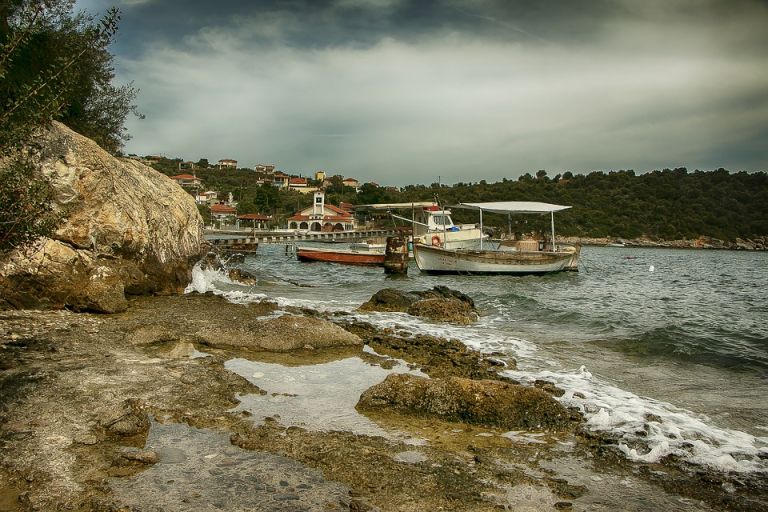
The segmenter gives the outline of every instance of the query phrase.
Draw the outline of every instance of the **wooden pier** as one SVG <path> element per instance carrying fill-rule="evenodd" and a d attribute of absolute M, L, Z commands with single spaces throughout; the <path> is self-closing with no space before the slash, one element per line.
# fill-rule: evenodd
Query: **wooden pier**
<path fill-rule="evenodd" d="M 223 250 L 240 251 L 254 250 L 260 244 L 291 244 L 302 241 L 327 242 L 339 242 L 383 238 L 399 234 L 399 230 L 389 229 L 377 229 L 375 230 L 331 232 L 318 232 L 284 233 L 266 232 L 206 231 L 205 239 L 218 248 Z"/>

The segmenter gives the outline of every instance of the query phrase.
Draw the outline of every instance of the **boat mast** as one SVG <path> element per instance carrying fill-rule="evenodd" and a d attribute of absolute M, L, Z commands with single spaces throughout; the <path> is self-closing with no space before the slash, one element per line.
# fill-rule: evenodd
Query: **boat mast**
<path fill-rule="evenodd" d="M 552 242 L 552 250 L 553 252 L 557 252 L 557 250 L 555 242 L 555 238 L 554 217 L 554 213 L 555 212 L 551 211 L 551 222 Z"/>
<path fill-rule="evenodd" d="M 484 236 L 483 229 L 483 212 L 482 208 L 479 209 L 480 213 L 480 229 L 481 233 L 480 238 L 480 249 L 482 252 L 483 248 L 483 240 Z"/>

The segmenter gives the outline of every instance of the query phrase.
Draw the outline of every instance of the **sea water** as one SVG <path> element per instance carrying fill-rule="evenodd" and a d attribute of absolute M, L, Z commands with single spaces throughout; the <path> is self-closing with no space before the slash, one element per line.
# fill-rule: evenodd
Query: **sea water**
<path fill-rule="evenodd" d="M 248 257 L 243 266 L 259 278 L 256 286 L 241 286 L 215 273 L 197 271 L 189 290 L 215 291 L 238 303 L 267 298 L 284 305 L 305 306 L 321 310 L 352 312 L 379 289 L 424 290 L 440 284 L 466 293 L 474 299 L 482 318 L 470 327 L 427 322 L 401 313 L 353 313 L 381 327 L 401 326 L 412 332 L 457 338 L 477 350 L 504 353 L 517 360 L 517 369 L 505 373 L 523 382 L 546 378 L 567 391 L 560 399 L 565 405 L 578 407 L 585 414 L 587 428 L 617 437 L 619 450 L 629 459 L 654 463 L 669 454 L 713 470 L 752 473 L 768 472 L 768 302 L 768 253 L 620 248 L 583 247 L 581 272 L 539 276 L 427 276 L 411 265 L 407 276 L 386 276 L 381 268 L 345 266 L 327 263 L 300 263 L 281 246 L 261 246 L 257 255 Z"/>

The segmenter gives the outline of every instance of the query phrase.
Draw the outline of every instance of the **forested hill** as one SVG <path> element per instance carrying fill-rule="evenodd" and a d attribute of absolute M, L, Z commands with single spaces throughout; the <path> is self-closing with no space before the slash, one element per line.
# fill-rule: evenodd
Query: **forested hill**
<path fill-rule="evenodd" d="M 768 176 L 765 172 L 753 173 L 730 173 L 723 169 L 707 172 L 689 172 L 684 168 L 635 175 L 634 171 L 593 172 L 585 176 L 567 173 L 550 178 L 541 170 L 535 176 L 525 175 L 515 181 L 505 180 L 495 183 L 457 184 L 451 187 L 433 185 L 429 187 L 407 186 L 399 195 L 402 200 L 424 198 L 430 192 L 438 192 L 441 203 L 513 200 L 541 201 L 574 206 L 556 215 L 558 232 L 564 235 L 578 236 L 635 238 L 641 236 L 668 240 L 709 236 L 725 240 L 768 235 Z M 374 197 L 358 197 L 362 201 L 386 199 L 372 190 Z M 507 220 L 496 217 L 495 222 L 504 226 Z"/>
<path fill-rule="evenodd" d="M 450 185 L 409 185 L 399 189 L 364 183 L 358 191 L 342 185 L 340 176 L 331 177 L 325 187 L 327 203 L 338 205 L 342 201 L 354 204 L 365 204 L 433 200 L 436 196 L 443 205 L 468 202 L 518 200 L 550 202 L 574 207 L 556 215 L 557 231 L 560 235 L 603 238 L 608 237 L 631 239 L 641 237 L 664 240 L 695 239 L 703 235 L 729 241 L 768 235 L 768 175 L 764 172 L 750 173 L 742 172 L 732 173 L 724 169 L 689 172 L 684 168 L 637 174 L 632 171 L 593 172 L 583 176 L 569 172 L 551 177 L 544 171 L 494 183 L 479 182 Z M 274 215 L 275 225 L 284 225 L 285 219 L 299 208 L 311 204 L 312 196 L 278 189 L 270 185 L 257 185 L 257 173 L 247 169 L 231 170 L 197 169 L 197 174 L 207 187 L 220 192 L 220 198 L 231 192 L 238 202 L 238 213 L 260 213 Z M 519 216 L 512 221 L 514 231 L 546 230 L 550 219 Z M 177 174 L 180 160 L 161 159 L 154 167 L 169 175 Z M 453 209 L 456 222 L 478 222 L 477 212 Z M 485 224 L 506 228 L 508 220 L 498 215 L 485 215 Z"/>

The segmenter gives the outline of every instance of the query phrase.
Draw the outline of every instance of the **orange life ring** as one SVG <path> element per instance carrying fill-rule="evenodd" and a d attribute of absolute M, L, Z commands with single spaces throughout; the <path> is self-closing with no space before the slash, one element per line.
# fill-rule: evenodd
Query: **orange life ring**
<path fill-rule="evenodd" d="M 439 247 L 441 247 L 442 246 L 440 237 L 437 235 L 433 235 L 432 239 L 431 240 L 432 242 L 432 246 Z"/>

